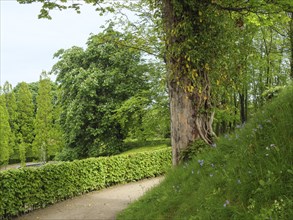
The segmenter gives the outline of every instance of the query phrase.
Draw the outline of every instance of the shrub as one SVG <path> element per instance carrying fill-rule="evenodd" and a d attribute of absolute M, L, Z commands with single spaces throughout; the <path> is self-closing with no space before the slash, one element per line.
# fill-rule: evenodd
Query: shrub
<path fill-rule="evenodd" d="M 0 172 L 0 219 L 8 218 L 37 208 L 44 207 L 48 205 L 86 192 L 103 188 L 115 184 L 139 180 L 145 178 L 157 176 L 163 174 L 171 165 L 171 153 L 170 149 L 164 149 L 151 152 L 133 154 L 109 157 L 91 158 L 83 160 L 78 160 L 71 162 L 64 162 L 56 164 L 48 164 L 42 167 L 34 168 L 23 168 L 15 170 L 11 170 Z"/>

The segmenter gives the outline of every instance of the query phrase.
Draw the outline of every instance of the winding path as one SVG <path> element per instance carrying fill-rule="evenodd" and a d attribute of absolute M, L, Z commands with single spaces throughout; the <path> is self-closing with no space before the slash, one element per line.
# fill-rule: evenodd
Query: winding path
<path fill-rule="evenodd" d="M 133 201 L 137 199 L 145 193 L 149 189 L 154 186 L 158 185 L 163 179 L 163 177 L 158 177 L 156 178 L 148 179 L 136 182 L 120 185 L 115 186 L 98 191 L 91 192 L 87 194 L 72 198 L 73 199 L 66 200 L 42 209 L 36 210 L 32 212 L 17 218 L 17 220 L 50 219 L 58 220 L 69 219 L 67 220 L 79 219 L 90 220 L 94 219 L 99 220 L 107 220 L 114 219 L 117 214 L 124 209 Z"/>

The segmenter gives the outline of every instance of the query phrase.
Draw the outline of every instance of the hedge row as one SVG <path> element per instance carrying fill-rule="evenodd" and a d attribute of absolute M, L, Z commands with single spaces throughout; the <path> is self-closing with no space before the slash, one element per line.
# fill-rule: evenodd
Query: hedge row
<path fill-rule="evenodd" d="M 171 153 L 170 149 L 164 149 L 151 152 L 133 154 L 108 157 L 92 158 L 70 162 L 64 162 L 56 164 L 48 164 L 42 167 L 34 168 L 24 168 L 0 172 L 0 219 L 3 219 L 18 215 L 25 212 L 52 204 L 62 200 L 94 190 L 100 189 L 115 184 L 139 180 L 145 178 L 157 176 L 163 174 L 171 165 Z"/>

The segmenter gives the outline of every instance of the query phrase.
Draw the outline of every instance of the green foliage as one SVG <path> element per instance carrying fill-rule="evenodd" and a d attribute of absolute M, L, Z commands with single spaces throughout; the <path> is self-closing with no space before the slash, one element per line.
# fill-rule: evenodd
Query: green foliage
<path fill-rule="evenodd" d="M 146 137 L 142 122 L 143 118 L 147 111 L 147 107 L 150 103 L 150 95 L 146 95 L 147 92 L 142 92 L 142 94 L 139 93 L 130 98 L 124 102 L 122 104 L 116 111 L 115 116 L 121 125 L 122 129 L 125 129 L 128 134 L 133 134 L 130 136 L 134 137 L 139 138 L 144 138 Z"/>
<path fill-rule="evenodd" d="M 61 107 L 57 97 L 57 88 L 56 84 L 50 81 L 46 81 L 46 92 L 42 91 L 42 98 L 38 98 L 41 103 L 39 108 L 37 108 L 37 103 L 38 89 L 42 83 L 32 83 L 28 84 L 23 82 L 18 84 L 13 88 L 9 82 L 5 82 L 3 89 L 3 99 L 6 104 L 5 108 L 7 108 L 10 128 L 6 128 L 7 132 L 11 129 L 9 140 L 9 162 L 13 162 L 18 163 L 20 160 L 24 165 L 27 158 L 30 161 L 35 159 L 40 155 L 32 155 L 36 152 L 40 142 L 42 138 L 47 137 L 47 145 L 50 145 L 47 154 L 51 156 L 64 147 L 63 135 L 62 130 L 60 127 L 60 111 Z M 50 97 L 45 98 L 44 93 L 48 93 Z M 46 118 L 44 123 L 40 123 L 41 119 Z M 46 74 L 44 72 L 41 77 L 46 78 Z M 50 129 L 45 128 L 44 124 L 48 125 Z M 43 109 L 47 109 L 47 113 L 43 114 L 46 110 Z M 36 145 L 32 146 L 33 141 Z M 34 138 L 36 133 L 36 139 Z"/>
<path fill-rule="evenodd" d="M 269 89 L 268 89 L 262 93 L 262 96 L 267 100 L 269 100 L 273 98 L 277 97 L 284 87 L 282 86 L 275 86 L 277 87 L 272 87 Z"/>
<path fill-rule="evenodd" d="M 33 152 L 34 156 L 45 162 L 51 157 L 49 156 L 55 155 L 58 149 L 55 143 L 58 138 L 58 133 L 54 130 L 53 117 L 53 105 L 52 101 L 53 101 L 51 84 L 51 80 L 47 77 L 46 73 L 43 73 L 40 80 L 39 85 L 38 95 L 36 98 L 37 105 L 37 109 L 35 123 L 35 138 L 33 144 Z"/>
<path fill-rule="evenodd" d="M 170 149 L 165 149 L 152 152 L 109 157 L 91 158 L 83 160 L 53 164 L 48 164 L 42 167 L 36 168 L 23 168 L 16 170 L 11 170 L 0 172 L 0 184 L 1 188 L 0 195 L 0 218 L 7 218 L 33 209 L 40 208 L 45 206 L 80 194 L 99 189 L 119 183 L 123 183 L 160 175 L 166 172 L 171 167 L 171 153 Z"/>
<path fill-rule="evenodd" d="M 120 108 L 117 109 L 114 117 L 118 120 L 122 127 L 127 133 L 127 137 L 135 139 L 145 140 L 149 138 L 165 138 L 169 137 L 170 129 L 170 114 L 168 106 L 168 101 L 166 96 L 160 97 L 160 89 L 155 91 L 145 91 L 137 94 L 124 102 L 123 103 Z"/>
<path fill-rule="evenodd" d="M 10 147 L 12 135 L 9 123 L 9 114 L 7 110 L 6 105 L 5 97 L 2 93 L 0 87 L 0 165 L 5 164 L 7 164 L 12 150 L 11 145 Z"/>
<path fill-rule="evenodd" d="M 22 142 L 24 143 L 27 154 L 31 154 L 31 145 L 33 141 L 34 137 L 34 106 L 32 96 L 32 94 L 27 83 L 23 82 L 19 84 L 19 87 L 16 95 L 17 111 L 17 117 L 16 122 L 18 126 L 18 129 L 16 135 L 18 147 Z"/>
<path fill-rule="evenodd" d="M 11 132 L 11 138 L 10 145 L 12 155 L 17 153 L 17 143 L 16 134 L 18 127 L 17 122 L 16 124 L 17 116 L 17 107 L 15 93 L 12 89 L 12 85 L 7 82 L 5 82 L 3 89 L 6 101 L 6 106 L 8 111 L 9 117 L 9 121 Z"/>
<path fill-rule="evenodd" d="M 88 46 L 86 50 L 76 47 L 70 49 L 65 51 L 61 50 L 54 55 L 60 59 L 53 67 L 52 72 L 57 74 L 57 81 L 60 83 L 62 111 L 61 116 L 61 123 L 64 133 L 66 143 L 69 147 L 75 148 L 79 158 L 102 155 L 110 155 L 120 152 L 124 140 L 133 127 L 139 126 L 141 119 L 152 101 L 152 96 L 147 92 L 150 88 L 154 81 L 151 80 L 150 74 L 153 70 L 147 64 L 142 61 L 141 52 L 130 50 L 126 47 L 116 44 L 116 42 L 131 42 L 131 35 L 121 33 L 116 31 L 109 27 L 102 33 L 90 37 L 88 41 Z"/>
<path fill-rule="evenodd" d="M 280 94 L 255 115 L 254 119 L 247 123 L 244 127 L 240 128 L 233 134 L 219 138 L 217 146 L 206 150 L 196 156 L 193 161 L 184 164 L 168 173 L 164 182 L 120 214 L 119 219 L 287 219 L 291 219 L 293 214 L 292 179 L 293 132 L 292 128 L 293 118 L 293 87 L 289 86 L 283 90 Z"/>
<path fill-rule="evenodd" d="M 21 165 L 23 168 L 26 164 L 26 144 L 21 140 L 19 144 L 18 143 L 19 150 L 18 148 L 19 157 L 21 164 Z"/>
<path fill-rule="evenodd" d="M 57 161 L 71 161 L 75 160 L 79 158 L 78 152 L 73 148 L 65 147 L 61 150 L 63 151 L 58 152 L 55 156 L 54 160 Z"/>

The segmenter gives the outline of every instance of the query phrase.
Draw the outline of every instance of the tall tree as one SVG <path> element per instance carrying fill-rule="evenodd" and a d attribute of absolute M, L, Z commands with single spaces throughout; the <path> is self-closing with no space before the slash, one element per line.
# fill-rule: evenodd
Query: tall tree
<path fill-rule="evenodd" d="M 26 155 L 30 155 L 31 157 L 31 145 L 33 141 L 34 137 L 34 108 L 31 91 L 30 93 L 28 84 L 22 81 L 19 85 L 19 89 L 16 95 L 17 105 L 17 118 L 18 130 L 16 136 L 18 143 L 18 148 L 22 147 L 21 152 L 26 152 Z"/>
<path fill-rule="evenodd" d="M 53 155 L 54 151 L 52 151 L 52 145 L 54 137 L 52 136 L 53 132 L 53 112 L 51 84 L 51 80 L 47 76 L 46 72 L 43 72 L 40 77 L 39 85 L 38 94 L 36 98 L 37 108 L 36 117 L 34 125 L 35 131 L 34 129 L 35 137 L 32 147 L 33 155 L 36 156 L 44 162 L 47 162 L 48 158 Z"/>
<path fill-rule="evenodd" d="M 9 82 L 5 82 L 3 89 L 6 101 L 6 105 L 9 115 L 9 122 L 12 134 L 11 137 L 11 143 L 10 141 L 11 148 L 14 152 L 15 153 L 17 149 L 16 150 L 17 142 L 16 137 L 16 133 L 18 129 L 18 126 L 16 122 L 17 118 L 17 107 L 15 93 L 12 88 L 12 86 Z"/>
<path fill-rule="evenodd" d="M 2 93 L 0 87 L 0 165 L 4 164 L 8 164 L 9 158 L 11 151 L 11 147 L 10 143 L 11 137 L 11 131 L 9 123 L 9 115 L 6 106 L 5 96 Z"/>
<path fill-rule="evenodd" d="M 51 132 L 51 140 L 50 144 L 49 155 L 54 155 L 56 156 L 65 146 L 64 134 L 63 130 L 61 126 L 60 117 L 62 112 L 62 108 L 60 100 L 61 100 L 61 93 L 59 89 L 58 90 L 57 85 L 56 83 L 52 83 L 53 101 L 53 109 L 52 116 L 53 126 Z"/>
<path fill-rule="evenodd" d="M 162 15 L 166 37 L 165 41 L 166 49 L 166 56 L 168 75 L 168 84 L 170 100 L 171 120 L 171 138 L 173 150 L 173 165 L 179 164 L 179 155 L 182 150 L 187 148 L 190 144 L 196 140 L 201 139 L 209 144 L 213 144 L 213 135 L 212 124 L 213 118 L 212 105 L 211 82 L 212 78 L 211 73 L 212 69 L 222 50 L 225 42 L 220 39 L 227 39 L 224 35 L 225 23 L 225 13 L 218 10 L 215 14 L 215 8 L 206 1 L 180 1 L 164 0 L 162 3 Z"/>
<path fill-rule="evenodd" d="M 62 112 L 61 117 L 61 123 L 65 133 L 66 142 L 68 146 L 77 150 L 79 157 L 96 156 L 102 154 L 109 154 L 116 153 L 120 149 L 127 134 L 115 117 L 115 112 L 124 102 L 140 92 L 148 88 L 148 67 L 141 62 L 141 55 L 139 51 L 131 51 L 127 48 L 114 44 L 111 39 L 118 40 L 122 42 L 127 42 L 132 40 L 131 35 L 124 35 L 116 31 L 109 27 L 102 34 L 89 37 L 87 50 L 81 48 L 75 47 L 65 51 L 61 50 L 55 54 L 60 59 L 53 67 L 52 72 L 57 74 L 57 81 L 60 85 L 61 93 Z"/>

